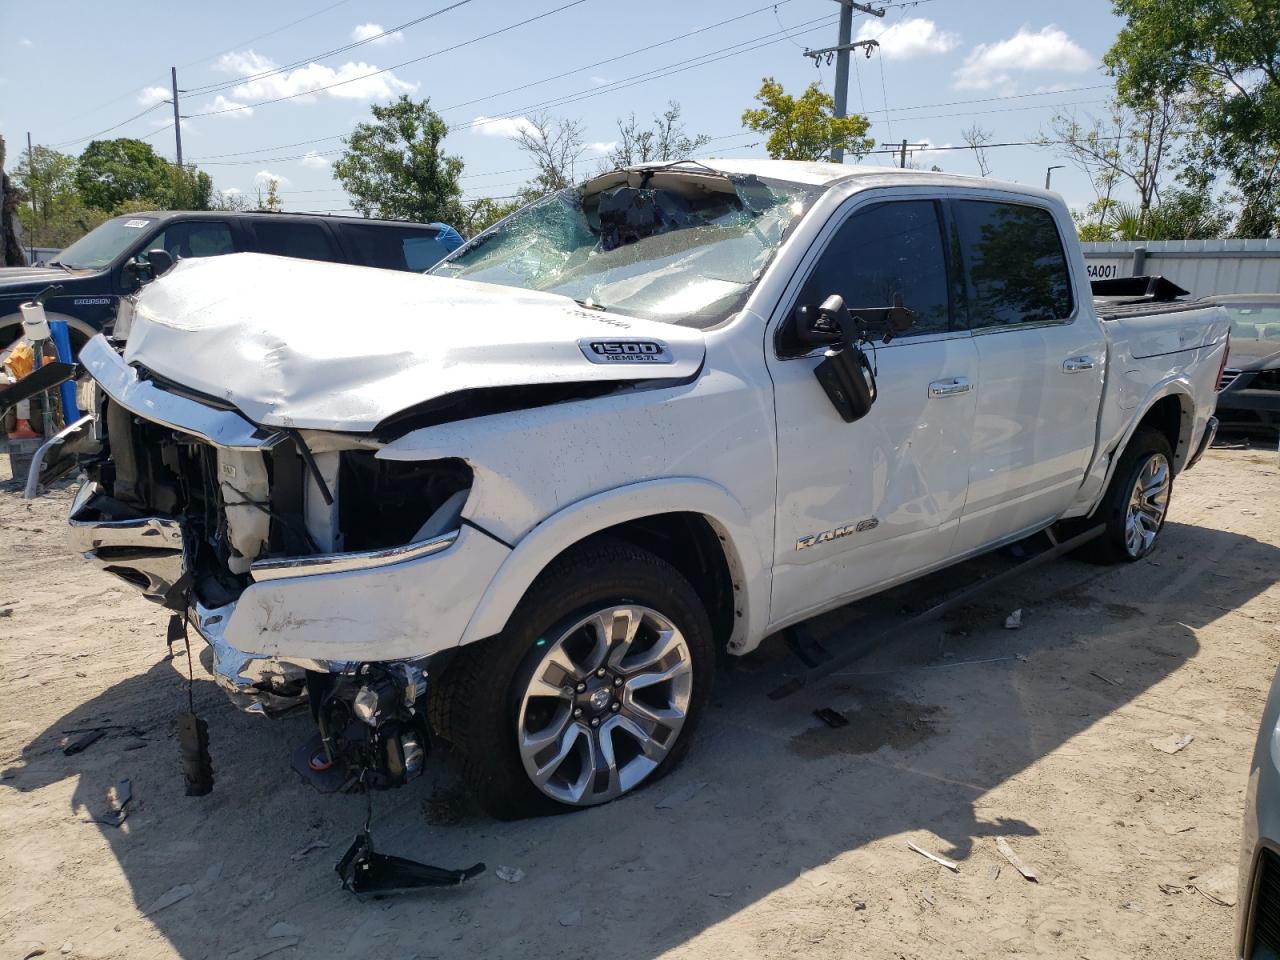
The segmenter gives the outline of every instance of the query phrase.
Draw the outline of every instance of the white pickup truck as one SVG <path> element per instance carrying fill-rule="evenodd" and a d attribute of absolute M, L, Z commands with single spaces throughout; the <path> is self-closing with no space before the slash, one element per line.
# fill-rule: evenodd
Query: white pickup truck
<path fill-rule="evenodd" d="M 1022 186 L 933 173 L 774 161 L 715 161 L 643 166 L 609 173 L 526 206 L 421 276 L 251 254 L 185 261 L 142 290 L 115 330 L 125 347 L 98 336 L 80 356 L 98 386 L 96 410 L 59 440 L 87 472 L 69 517 L 78 550 L 190 620 L 212 649 L 214 678 L 244 707 L 268 715 L 308 703 L 318 726 L 304 766 L 320 780 L 341 770 L 371 786 L 397 786 L 420 772 L 429 737 L 452 742 L 483 805 L 502 818 L 603 803 L 660 777 L 685 753 L 711 691 L 718 653 L 745 655 L 772 633 L 833 608 L 1075 518 L 1106 526 L 1093 548 L 1104 559 L 1139 560 L 1155 545 L 1174 481 L 1208 446 L 1229 324 L 1221 309 L 1170 302 L 1095 302 L 1069 213 L 1059 196 Z"/>

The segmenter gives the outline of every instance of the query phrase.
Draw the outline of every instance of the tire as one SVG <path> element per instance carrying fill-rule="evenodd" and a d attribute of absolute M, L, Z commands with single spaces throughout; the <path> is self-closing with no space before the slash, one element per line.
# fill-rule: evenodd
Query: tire
<path fill-rule="evenodd" d="M 1106 529 L 1102 536 L 1083 547 L 1082 556 L 1094 562 L 1109 564 L 1138 561 L 1151 553 L 1163 528 L 1173 484 L 1172 449 L 1164 434 L 1152 427 L 1139 427 L 1121 455 L 1109 486 L 1101 502 L 1084 526 L 1091 526 L 1100 521 L 1105 523 Z"/>
<path fill-rule="evenodd" d="M 505 820 L 565 812 L 606 802 L 659 779 L 681 762 L 709 699 L 714 676 L 715 648 L 707 612 L 691 585 L 667 562 L 626 542 L 601 538 L 568 551 L 538 577 L 499 636 L 463 647 L 433 685 L 429 712 L 437 733 L 449 740 L 461 755 L 465 779 L 485 812 Z"/>

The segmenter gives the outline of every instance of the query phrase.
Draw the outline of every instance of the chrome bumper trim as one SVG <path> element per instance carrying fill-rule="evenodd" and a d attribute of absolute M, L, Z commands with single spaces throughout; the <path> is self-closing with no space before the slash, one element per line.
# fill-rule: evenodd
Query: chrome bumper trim
<path fill-rule="evenodd" d="M 313 575 L 336 573 L 377 568 L 404 562 L 437 553 L 452 545 L 459 536 L 456 530 L 440 537 L 394 547 L 366 551 L 259 560 L 251 565 L 250 575 L 258 582 Z"/>
<path fill-rule="evenodd" d="M 180 521 L 163 517 L 145 517 L 121 520 L 88 519 L 83 517 L 93 498 L 102 491 L 98 483 L 86 482 L 75 495 L 68 518 L 71 545 L 76 551 L 101 564 L 106 571 L 141 589 L 149 599 L 172 605 L 188 578 L 190 559 L 184 528 Z"/>
<path fill-rule="evenodd" d="M 40 489 L 40 477 L 45 461 L 51 452 L 63 446 L 69 441 L 82 439 L 87 432 L 92 432 L 94 425 L 94 414 L 88 414 L 66 426 L 38 448 L 34 455 L 30 465 L 24 491 L 24 499 L 31 500 L 38 496 Z"/>
<path fill-rule="evenodd" d="M 208 645 L 212 654 L 212 672 L 215 681 L 238 708 L 246 712 L 266 716 L 278 716 L 306 702 L 306 691 L 298 686 L 308 669 L 320 672 L 340 673 L 349 668 L 347 664 L 313 660 L 282 661 L 269 655 L 244 652 L 231 645 L 225 638 L 225 628 L 235 609 L 235 602 L 216 608 L 208 608 L 196 601 L 190 611 L 191 624 Z"/>
<path fill-rule="evenodd" d="M 80 352 L 79 361 L 112 400 L 143 418 L 193 436 L 213 445 L 230 449 L 260 450 L 270 448 L 286 438 L 286 433 L 259 428 L 236 412 L 217 409 L 160 389 L 153 384 L 139 379 L 138 374 L 108 342 L 102 334 L 89 341 Z"/>

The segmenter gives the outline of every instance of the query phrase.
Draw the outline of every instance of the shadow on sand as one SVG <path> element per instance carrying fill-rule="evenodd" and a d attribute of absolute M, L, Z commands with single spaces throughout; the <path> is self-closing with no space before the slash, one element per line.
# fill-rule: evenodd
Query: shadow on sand
<path fill-rule="evenodd" d="M 1276 549 L 1243 536 L 1170 522 L 1155 562 L 1106 569 L 1060 560 L 930 628 L 877 647 L 838 675 L 777 704 L 764 695 L 800 667 L 781 643 L 773 642 L 721 674 L 712 709 L 684 766 L 664 782 L 613 804 L 566 817 L 497 824 L 454 802 L 448 757 L 433 757 L 431 773 L 406 789 L 375 797 L 375 836 L 383 849 L 450 867 L 485 859 L 490 871 L 466 888 L 362 904 L 340 891 L 331 866 L 364 816 L 359 797 L 318 797 L 288 769 L 289 750 L 309 730 L 306 716 L 271 723 L 236 713 L 211 683 L 197 681 L 196 707 L 209 721 L 217 781 L 213 795 L 198 800 L 183 797 L 171 718 L 185 700 L 173 664 L 163 662 L 74 708 L 29 743 L 0 786 L 25 793 L 67 777 L 79 777 L 72 805 L 93 815 L 106 809 L 105 790 L 122 776 L 131 777 L 136 800 L 124 829 L 100 825 L 142 910 L 180 883 L 193 886 L 193 894 L 149 919 L 183 958 L 221 957 L 259 941 L 278 920 L 298 926 L 303 943 L 274 957 L 593 956 L 652 958 L 676 947 L 817 868 L 876 839 L 925 828 L 941 839 L 936 852 L 963 862 L 979 837 L 1033 835 L 1036 829 L 1016 818 L 986 818 L 978 799 L 1174 672 L 1198 650 L 1194 630 L 1263 591 L 1280 564 Z M 874 618 L 928 588 L 918 585 L 835 612 L 812 624 L 816 636 L 835 650 L 868 634 Z M 62 731 L 110 723 L 122 726 L 76 757 L 61 754 Z M 810 715 L 820 705 L 845 711 L 851 725 L 831 730 Z M 1017 633 L 999 629 L 1005 614 L 1020 605 L 1035 612 Z M 498 882 L 493 871 L 499 864 L 519 865 L 527 876 L 517 884 Z M 1099 662 L 1118 682 L 1089 682 Z M 131 726 L 147 741 L 137 748 Z"/>

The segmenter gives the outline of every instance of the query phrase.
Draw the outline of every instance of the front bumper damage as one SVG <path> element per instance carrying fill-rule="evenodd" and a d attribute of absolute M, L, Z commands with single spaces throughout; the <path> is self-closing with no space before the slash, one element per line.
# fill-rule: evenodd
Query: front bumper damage
<path fill-rule="evenodd" d="M 423 699 L 430 655 L 456 645 L 489 580 L 510 551 L 504 544 L 460 522 L 471 473 L 457 461 L 385 465 L 375 460 L 377 445 L 364 438 L 259 428 L 238 413 L 188 395 L 127 365 L 102 337 L 94 339 L 80 354 L 99 391 L 101 447 L 82 465 L 89 477 L 74 497 L 68 519 L 74 548 L 182 619 L 208 646 L 207 664 L 218 686 L 243 710 L 268 717 L 309 706 L 318 731 L 293 764 L 322 789 L 396 787 L 420 773 L 429 741 Z"/>

